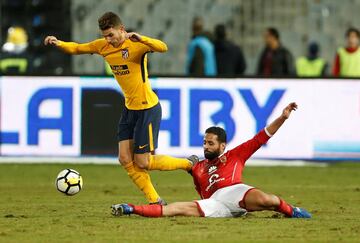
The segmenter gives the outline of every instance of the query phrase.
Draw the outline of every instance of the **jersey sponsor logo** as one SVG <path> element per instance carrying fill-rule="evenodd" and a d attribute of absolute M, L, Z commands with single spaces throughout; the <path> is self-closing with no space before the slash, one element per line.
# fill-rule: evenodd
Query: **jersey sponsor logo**
<path fill-rule="evenodd" d="M 111 68 L 114 74 L 117 75 L 121 76 L 122 75 L 126 75 L 130 73 L 129 69 L 127 65 L 110 65 Z"/>
<path fill-rule="evenodd" d="M 210 176 L 209 179 L 209 184 L 205 190 L 205 191 L 209 191 L 212 186 L 216 183 L 220 181 L 224 181 L 226 179 L 224 178 L 219 178 L 219 175 L 218 174 L 214 174 Z"/>
<path fill-rule="evenodd" d="M 218 169 L 217 166 L 211 166 L 208 170 L 208 174 L 210 175 L 216 171 Z"/>
<path fill-rule="evenodd" d="M 129 52 L 127 48 L 126 49 L 122 49 L 121 52 L 123 60 L 124 59 L 128 59 L 129 55 Z"/>

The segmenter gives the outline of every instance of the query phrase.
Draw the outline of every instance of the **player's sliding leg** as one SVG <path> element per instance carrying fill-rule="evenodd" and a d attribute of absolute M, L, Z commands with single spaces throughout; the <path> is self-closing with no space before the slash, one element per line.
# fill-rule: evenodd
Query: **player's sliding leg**
<path fill-rule="evenodd" d="M 156 191 L 152 184 L 149 174 L 145 170 L 140 168 L 135 164 L 133 162 L 133 154 L 132 150 L 133 146 L 133 140 L 124 140 L 119 142 L 119 160 L 122 165 L 127 172 L 128 175 L 132 180 L 137 187 L 143 192 L 149 203 L 162 203 L 162 200 Z"/>
<path fill-rule="evenodd" d="M 112 215 L 116 216 L 135 214 L 146 217 L 155 217 L 178 216 L 187 216 L 202 217 L 195 202 L 176 202 L 178 203 L 173 203 L 165 206 L 161 205 L 140 205 L 124 204 L 120 204 L 112 205 Z"/>
<path fill-rule="evenodd" d="M 162 212 L 163 216 L 188 216 L 201 217 L 197 204 L 194 202 L 175 202 L 177 203 L 172 203 L 168 205 L 164 206 L 163 205 Z"/>
<path fill-rule="evenodd" d="M 196 156 L 192 156 L 186 159 L 182 158 L 177 158 L 165 155 L 152 155 L 149 153 L 145 153 L 147 154 L 136 154 L 134 155 L 134 159 L 139 166 L 141 168 L 150 170 L 154 170 L 169 171 L 173 170 L 182 169 L 186 171 L 190 171 L 193 165 L 198 162 L 198 158 Z"/>
<path fill-rule="evenodd" d="M 249 190 L 243 201 L 240 202 L 240 206 L 245 209 L 249 211 L 261 211 L 265 210 L 276 211 L 282 213 L 287 217 L 300 218 L 311 218 L 311 214 L 304 209 L 292 206 L 280 198 L 274 195 L 268 194 L 263 192 L 256 188 Z"/>

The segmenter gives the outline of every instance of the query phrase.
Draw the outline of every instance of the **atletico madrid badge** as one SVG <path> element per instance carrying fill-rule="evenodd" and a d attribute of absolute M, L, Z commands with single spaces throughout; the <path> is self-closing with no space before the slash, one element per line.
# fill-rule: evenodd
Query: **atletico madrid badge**
<path fill-rule="evenodd" d="M 123 49 L 121 50 L 122 56 L 123 59 L 128 59 L 129 55 L 129 53 L 128 49 Z"/>

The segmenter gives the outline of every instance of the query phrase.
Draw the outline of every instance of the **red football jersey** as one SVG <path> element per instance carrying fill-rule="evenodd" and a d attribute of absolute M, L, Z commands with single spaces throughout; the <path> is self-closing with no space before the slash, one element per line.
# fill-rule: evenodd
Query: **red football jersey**
<path fill-rule="evenodd" d="M 192 168 L 192 174 L 195 186 L 202 199 L 207 199 L 216 191 L 221 188 L 242 183 L 242 173 L 245 163 L 250 157 L 254 153 L 271 138 L 266 134 L 265 130 L 262 130 L 251 139 L 219 156 L 219 157 L 211 161 L 206 159 L 199 162 Z"/>

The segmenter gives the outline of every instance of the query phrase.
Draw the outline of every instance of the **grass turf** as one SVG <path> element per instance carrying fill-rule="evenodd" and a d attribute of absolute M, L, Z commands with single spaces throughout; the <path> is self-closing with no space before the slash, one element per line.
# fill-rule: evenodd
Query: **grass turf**
<path fill-rule="evenodd" d="M 332 165 L 324 168 L 316 167 L 247 167 L 244 174 L 246 183 L 260 188 L 265 191 L 279 195 L 290 203 L 301 206 L 309 210 L 314 215 L 312 220 L 282 218 L 271 212 L 256 212 L 242 218 L 219 219 L 175 217 L 150 219 L 136 216 L 115 218 L 110 215 L 110 204 L 122 202 L 145 203 L 143 196 L 130 181 L 124 171 L 119 166 L 109 165 L 56 165 L 40 164 L 36 165 L 12 164 L 0 164 L 0 242 L 168 242 L 237 242 L 241 241 L 292 242 L 308 241 L 313 242 L 325 241 L 330 242 L 341 242 L 360 241 L 360 163 Z M 183 171 L 174 172 L 151 172 L 154 184 L 160 193 L 168 202 L 193 200 L 198 198 L 193 186 L 191 177 Z M 77 170 L 82 174 L 84 181 L 84 188 L 79 194 L 72 197 L 65 196 L 56 191 L 54 184 L 55 177 L 60 170 L 69 167 Z"/>

